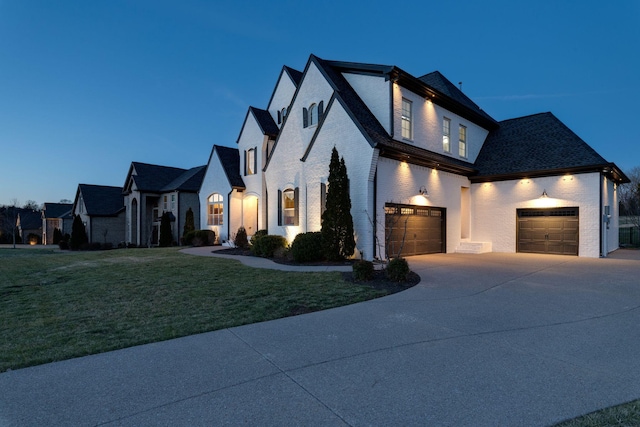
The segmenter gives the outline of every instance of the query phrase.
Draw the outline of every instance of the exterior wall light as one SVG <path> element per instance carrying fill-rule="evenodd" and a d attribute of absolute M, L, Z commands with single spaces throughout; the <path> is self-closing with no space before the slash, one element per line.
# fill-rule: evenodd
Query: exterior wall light
<path fill-rule="evenodd" d="M 425 186 L 421 186 L 419 189 L 419 194 L 425 197 L 428 197 L 428 192 Z"/>
<path fill-rule="evenodd" d="M 540 198 L 548 198 L 548 194 L 547 194 L 546 190 L 547 189 L 543 190 L 543 192 Z"/>

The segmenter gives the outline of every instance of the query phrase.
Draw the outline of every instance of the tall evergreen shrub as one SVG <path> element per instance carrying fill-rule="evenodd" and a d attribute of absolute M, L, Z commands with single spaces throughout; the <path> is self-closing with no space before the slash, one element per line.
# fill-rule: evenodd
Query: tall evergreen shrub
<path fill-rule="evenodd" d="M 70 250 L 77 250 L 81 249 L 84 245 L 88 243 L 88 238 L 85 227 L 79 215 L 74 215 L 74 219 L 72 225 L 72 231 L 69 243 Z"/>
<path fill-rule="evenodd" d="M 161 218 L 160 228 L 159 245 L 161 247 L 167 247 L 171 246 L 173 240 L 171 228 L 171 218 L 169 212 L 164 212 Z"/>
<path fill-rule="evenodd" d="M 183 230 L 183 236 L 192 231 L 195 231 L 195 227 L 194 214 L 191 207 L 190 206 L 185 215 L 185 222 Z"/>
<path fill-rule="evenodd" d="M 331 156 L 329 171 L 325 210 L 322 216 L 322 247 L 325 257 L 330 260 L 339 260 L 352 256 L 355 250 L 355 242 L 352 216 L 350 212 L 351 208 L 351 202 L 349 192 L 349 180 L 344 158 L 340 159 L 337 149 L 334 146 Z"/>

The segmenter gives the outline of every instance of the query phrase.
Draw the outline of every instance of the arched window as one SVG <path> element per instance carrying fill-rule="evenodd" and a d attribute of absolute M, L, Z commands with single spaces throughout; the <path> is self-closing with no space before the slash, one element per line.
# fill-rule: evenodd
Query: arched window
<path fill-rule="evenodd" d="M 207 225 L 223 225 L 223 216 L 224 212 L 223 203 L 224 200 L 222 194 L 214 193 L 208 197 L 207 202 Z"/>
<path fill-rule="evenodd" d="M 308 122 L 310 127 L 311 126 L 316 125 L 318 122 L 318 109 L 317 104 L 313 103 L 309 108 L 309 118 Z"/>
<path fill-rule="evenodd" d="M 281 113 L 282 123 L 283 123 L 287 113 L 287 109 L 286 108 L 282 108 Z"/>

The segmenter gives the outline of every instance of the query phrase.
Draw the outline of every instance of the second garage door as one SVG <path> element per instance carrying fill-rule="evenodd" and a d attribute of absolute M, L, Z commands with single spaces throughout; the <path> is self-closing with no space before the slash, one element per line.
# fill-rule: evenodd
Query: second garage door
<path fill-rule="evenodd" d="M 385 238 L 390 256 L 395 257 L 401 249 L 402 256 L 445 252 L 445 228 L 446 210 L 442 208 L 409 205 L 385 204 Z"/>
<path fill-rule="evenodd" d="M 574 208 L 548 209 L 518 209 L 517 214 L 518 218 L 517 235 L 517 252 L 569 255 L 578 255 L 579 222 L 578 207 Z"/>

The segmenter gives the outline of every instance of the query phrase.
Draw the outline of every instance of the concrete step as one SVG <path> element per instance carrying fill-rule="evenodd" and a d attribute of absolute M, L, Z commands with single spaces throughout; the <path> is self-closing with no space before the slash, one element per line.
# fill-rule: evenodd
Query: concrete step
<path fill-rule="evenodd" d="M 462 241 L 456 250 L 456 253 L 475 254 L 486 253 L 492 251 L 492 246 L 491 242 L 482 242 Z"/>

